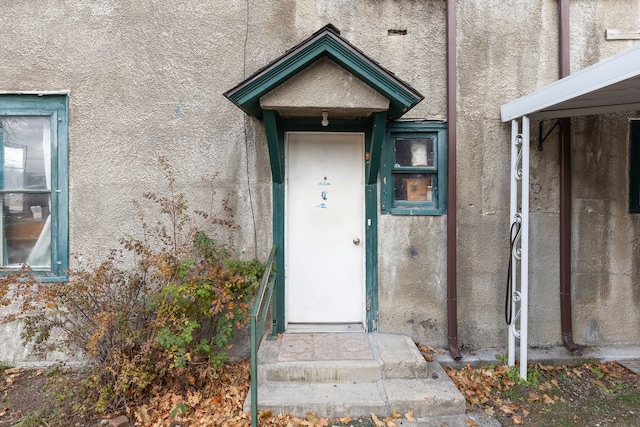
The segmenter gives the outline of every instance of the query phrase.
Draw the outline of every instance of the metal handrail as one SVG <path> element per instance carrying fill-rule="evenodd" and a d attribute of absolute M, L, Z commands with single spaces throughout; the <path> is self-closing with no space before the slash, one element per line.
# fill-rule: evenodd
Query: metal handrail
<path fill-rule="evenodd" d="M 251 353 L 250 357 L 251 405 L 251 427 L 257 427 L 258 419 L 258 381 L 257 370 L 258 366 L 257 353 L 265 322 L 269 311 L 269 307 L 272 306 L 272 337 L 277 336 L 277 321 L 276 304 L 273 303 L 273 292 L 276 279 L 276 275 L 275 271 L 277 267 L 275 262 L 276 246 L 274 245 L 270 253 L 251 314 L 250 319 L 250 329 L 251 333 L 250 342 Z"/>

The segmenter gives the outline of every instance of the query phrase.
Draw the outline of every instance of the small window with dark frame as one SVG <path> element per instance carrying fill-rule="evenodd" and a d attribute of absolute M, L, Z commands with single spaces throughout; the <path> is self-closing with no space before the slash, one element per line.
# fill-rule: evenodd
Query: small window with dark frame
<path fill-rule="evenodd" d="M 629 176 L 629 211 L 632 213 L 640 213 L 640 119 L 634 119 L 629 122 Z"/>
<path fill-rule="evenodd" d="M 446 173 L 445 152 L 444 148 L 445 138 L 445 125 L 441 122 L 390 122 L 388 126 L 387 136 L 383 150 L 383 158 L 381 174 L 382 178 L 382 212 L 401 215 L 438 215 L 444 213 L 444 188 Z"/>

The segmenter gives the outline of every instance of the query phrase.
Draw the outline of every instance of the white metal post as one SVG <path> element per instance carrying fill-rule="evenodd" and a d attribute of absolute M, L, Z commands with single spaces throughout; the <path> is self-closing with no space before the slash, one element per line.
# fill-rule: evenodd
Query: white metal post
<path fill-rule="evenodd" d="M 527 380 L 527 366 L 528 360 L 527 356 L 528 346 L 528 280 L 529 220 L 529 186 L 530 146 L 530 131 L 529 118 L 525 115 L 522 119 L 522 149 L 523 153 L 522 158 L 522 176 L 521 199 L 522 208 L 521 215 L 522 219 L 521 230 L 521 256 L 520 265 L 521 269 L 520 276 L 521 284 L 520 307 L 521 311 L 520 320 L 520 377 Z"/>
<path fill-rule="evenodd" d="M 522 119 L 522 129 L 519 131 L 518 120 L 512 120 L 511 144 L 510 195 L 510 261 L 512 266 L 510 279 L 512 286 L 510 298 L 511 322 L 508 329 L 508 366 L 514 366 L 516 359 L 516 341 L 519 340 L 520 348 L 520 378 L 527 379 L 528 323 L 528 243 L 529 201 L 529 160 L 530 146 L 529 119 L 525 115 Z"/>
<path fill-rule="evenodd" d="M 510 242 L 510 255 L 512 268 L 510 272 L 510 276 L 511 283 L 515 286 L 517 278 L 517 271 L 516 267 L 517 259 L 516 255 L 511 247 L 511 242 L 514 237 L 512 232 L 514 223 L 519 222 L 518 205 L 518 182 L 520 178 L 519 158 L 520 148 L 518 136 L 519 130 L 517 120 L 512 120 L 511 135 L 511 156 L 510 179 L 510 234 L 509 238 Z M 515 320 L 512 315 L 508 330 L 508 365 L 511 366 L 515 365 L 515 359 L 516 339 L 514 327 L 515 327 Z M 515 303 L 513 300 L 513 295 L 509 295 L 509 301 L 511 313 L 515 313 Z"/>

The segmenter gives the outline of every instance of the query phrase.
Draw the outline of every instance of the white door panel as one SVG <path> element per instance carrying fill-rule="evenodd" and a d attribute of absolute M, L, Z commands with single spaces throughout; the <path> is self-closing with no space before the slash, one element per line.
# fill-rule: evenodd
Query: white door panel
<path fill-rule="evenodd" d="M 285 256 L 286 304 L 287 323 L 362 323 L 364 318 L 364 298 L 365 294 L 364 275 L 364 188 L 363 135 L 354 133 L 300 133 L 288 133 L 286 159 L 287 166 L 286 203 L 286 252 Z"/>

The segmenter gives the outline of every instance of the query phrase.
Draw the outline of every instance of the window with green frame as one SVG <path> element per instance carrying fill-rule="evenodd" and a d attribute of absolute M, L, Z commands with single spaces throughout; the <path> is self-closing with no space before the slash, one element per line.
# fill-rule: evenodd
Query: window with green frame
<path fill-rule="evenodd" d="M 636 119 L 629 121 L 629 206 L 630 213 L 640 213 L 640 120 Z"/>
<path fill-rule="evenodd" d="M 442 215 L 446 209 L 446 123 L 441 121 L 408 121 L 404 122 L 387 122 L 387 132 L 382 151 L 381 174 L 381 195 L 382 213 L 400 215 Z"/>
<path fill-rule="evenodd" d="M 65 280 L 68 267 L 68 97 L 63 94 L 22 95 L 0 94 L 0 194 L 2 213 L 0 220 L 0 252 L 1 268 L 3 272 L 20 269 L 22 265 L 29 265 L 34 272 L 44 280 Z"/>

